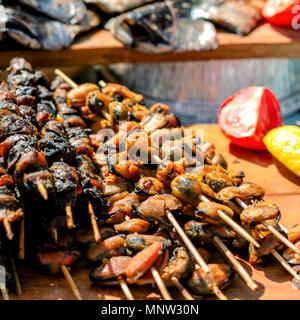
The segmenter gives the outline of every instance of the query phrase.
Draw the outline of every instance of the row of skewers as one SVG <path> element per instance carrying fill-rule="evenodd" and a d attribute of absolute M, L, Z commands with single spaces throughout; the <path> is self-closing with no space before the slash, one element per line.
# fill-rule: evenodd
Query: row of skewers
<path fill-rule="evenodd" d="M 196 295 L 214 294 L 220 299 L 227 299 L 221 290 L 231 283 L 235 270 L 251 290 L 256 290 L 257 286 L 226 245 L 241 249 L 249 247 L 249 263 L 258 263 L 271 254 L 295 277 L 300 278 L 290 264 L 299 264 L 299 227 L 288 232 L 279 224 L 280 214 L 278 207 L 263 201 L 264 189 L 253 183 L 243 182 L 244 173 L 228 171 L 226 161 L 215 149 L 212 143 L 203 142 L 193 131 L 183 138 L 183 130 L 178 119 L 171 113 L 167 105 L 157 104 L 148 109 L 143 104 L 143 97 L 123 86 L 101 82 L 99 86 L 92 84 L 77 85 L 60 72 L 50 89 L 40 73 L 32 70 L 30 64 L 22 59 L 13 59 L 8 70 L 7 84 L 1 85 L 1 161 L 3 198 L 10 196 L 10 201 L 1 201 L 1 220 L 9 239 L 13 238 L 12 224 L 19 229 L 19 257 L 24 258 L 26 241 L 31 243 L 40 266 L 52 274 L 63 272 L 77 298 L 81 296 L 67 269 L 80 259 L 85 258 L 97 267 L 89 276 L 92 281 L 105 285 L 119 284 L 128 299 L 135 299 L 127 284 L 141 284 L 156 283 L 164 299 L 172 299 L 166 286 L 177 286 L 186 299 L 194 299 L 186 286 Z M 230 264 L 208 264 L 212 245 L 219 249 Z M 30 237 L 24 237 L 25 230 L 30 230 Z M 88 135 L 88 127 L 94 132 Z"/>

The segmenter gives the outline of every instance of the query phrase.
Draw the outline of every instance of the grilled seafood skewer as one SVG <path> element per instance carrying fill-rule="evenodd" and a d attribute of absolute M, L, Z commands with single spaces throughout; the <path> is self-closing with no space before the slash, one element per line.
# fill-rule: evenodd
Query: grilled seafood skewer
<path fill-rule="evenodd" d="M 276 238 L 277 238 L 289 248 L 299 254 L 300 254 L 300 250 L 291 242 L 280 233 L 266 221 L 261 221 L 262 225 L 264 225 L 269 231 L 273 233 Z M 244 209 L 248 209 L 248 205 L 240 199 L 238 198 L 236 198 L 237 203 Z"/>
<path fill-rule="evenodd" d="M 191 204 L 195 206 L 201 201 L 207 202 L 211 202 L 207 197 L 203 195 L 203 191 L 206 193 L 211 193 L 211 196 L 215 196 L 214 192 L 207 185 L 203 183 L 198 181 L 195 176 L 191 175 L 181 175 L 174 179 L 171 184 L 172 192 L 173 194 L 181 199 L 186 202 Z M 244 238 L 251 243 L 253 243 L 256 247 L 260 246 L 256 240 L 245 230 L 234 221 L 230 216 L 226 214 L 221 210 L 216 210 L 221 219 L 225 221 L 229 225 L 238 233 Z M 191 193 L 189 198 L 185 197 L 184 191 L 187 187 L 187 185 Z"/>
<path fill-rule="evenodd" d="M 79 86 L 76 83 L 60 70 L 59 69 L 55 69 L 54 73 L 62 78 L 74 88 L 76 88 Z M 112 119 L 110 115 L 109 114 L 102 110 L 101 113 L 110 123 L 112 123 Z M 96 90 L 99 88 L 96 86 L 92 88 L 91 92 Z"/>
<path fill-rule="evenodd" d="M 219 227 L 211 225 L 208 225 L 202 222 L 198 221 L 191 220 L 184 225 L 184 229 L 189 236 L 196 241 L 201 243 L 207 244 L 211 243 L 220 251 L 221 255 L 225 257 L 232 266 L 233 268 L 252 291 L 255 291 L 258 287 L 254 281 L 251 278 L 247 272 L 220 238 L 223 234 L 223 236 L 226 241 L 226 236 L 230 237 L 232 234 L 222 231 L 224 227 Z M 217 235 L 219 232 L 220 236 Z"/>
<path fill-rule="evenodd" d="M 154 268 L 150 268 L 154 278 L 158 281 L 158 285 L 161 291 L 162 295 L 166 297 L 166 298 L 170 298 L 170 294 L 169 296 L 162 281 L 160 280 L 156 271 Z M 205 270 L 205 262 L 198 252 L 194 247 L 192 250 L 192 254 L 196 256 L 195 257 L 202 266 Z M 175 219 L 171 212 L 167 212 L 166 216 L 167 216 L 169 220 L 173 225 L 176 228 L 174 225 L 174 221 Z M 69 83 L 70 85 L 75 86 L 73 85 L 75 84 L 70 81 L 68 81 L 68 76 L 64 75 L 63 79 Z M 176 220 L 177 227 L 176 231 L 179 227 L 181 230 L 181 237 L 184 232 Z M 58 70 L 54 73 L 61 76 L 63 73 L 59 70 Z M 189 241 L 188 245 L 191 249 L 193 246 L 192 242 Z M 218 290 L 216 290 L 217 294 L 223 299 L 222 295 L 220 294 Z M 187 238 L 186 235 L 185 238 Z"/>
<path fill-rule="evenodd" d="M 271 251 L 272 254 L 275 258 L 283 267 L 285 269 L 294 277 L 299 281 L 300 281 L 300 275 L 292 268 L 291 267 L 283 257 L 279 254 L 277 250 L 273 248 Z M 280 237 L 278 237 L 278 231 L 273 228 L 271 228 L 271 231 L 269 227 L 272 227 L 268 223 L 264 224 L 263 224 L 267 229 L 273 233 L 275 237 L 276 237 L 281 241 L 285 244 L 287 239 L 285 238 L 280 234 Z M 249 208 L 248 207 L 247 204 L 240 199 L 238 198 L 236 198 L 237 202 L 245 209 Z M 288 246 L 290 249 L 296 252 L 299 252 L 299 249 L 295 247 L 290 241 L 287 242 L 292 244 L 292 248 L 290 245 Z M 272 232 L 273 229 L 277 232 L 275 233 Z M 282 241 L 282 237 L 285 240 L 283 241 Z M 294 246 L 296 249 L 297 250 L 294 250 Z"/>
<path fill-rule="evenodd" d="M 155 266 L 151 266 L 150 270 L 153 278 L 154 278 L 156 284 L 159 289 L 159 290 L 161 294 L 165 301 L 166 300 L 173 300 L 164 283 L 161 277 L 159 272 L 158 271 Z M 125 220 L 129 221 L 131 219 L 127 216 L 125 216 Z"/>

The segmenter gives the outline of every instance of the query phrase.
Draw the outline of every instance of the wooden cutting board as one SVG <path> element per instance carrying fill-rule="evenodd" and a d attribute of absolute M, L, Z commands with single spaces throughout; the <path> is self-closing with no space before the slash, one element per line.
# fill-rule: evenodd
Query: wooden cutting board
<path fill-rule="evenodd" d="M 204 129 L 205 140 L 214 143 L 218 152 L 222 153 L 228 162 L 229 168 L 233 170 L 243 170 L 246 176 L 245 181 L 255 182 L 264 187 L 266 191 L 265 199 L 275 203 L 280 207 L 282 215 L 282 224 L 289 228 L 300 222 L 300 179 L 277 161 L 268 152 L 258 152 L 242 149 L 231 144 L 222 134 L 217 125 L 198 125 L 193 127 Z M 292 278 L 273 258 L 265 268 L 258 266 L 254 268 L 247 263 L 247 256 L 243 256 L 242 264 L 258 284 L 258 291 L 252 292 L 236 275 L 232 285 L 223 291 L 229 299 L 247 299 L 251 300 L 258 299 L 264 300 L 269 299 L 275 300 L 279 299 L 294 300 L 300 300 L 300 291 L 292 287 Z M 28 263 L 23 263 L 17 267 L 24 295 L 19 298 L 12 294 L 11 299 L 75 299 L 66 282 L 62 276 L 47 276 L 40 274 Z M 119 287 L 112 286 L 108 287 L 92 285 L 89 281 L 88 275 L 91 269 L 82 264 L 74 266 L 72 275 L 84 299 L 94 300 L 111 299 L 125 299 Z M 151 286 L 131 286 L 132 291 L 136 299 L 161 299 L 158 290 Z M 182 299 L 181 295 L 174 289 L 170 289 L 171 295 L 176 299 Z M 213 261 L 221 261 L 217 255 Z"/>

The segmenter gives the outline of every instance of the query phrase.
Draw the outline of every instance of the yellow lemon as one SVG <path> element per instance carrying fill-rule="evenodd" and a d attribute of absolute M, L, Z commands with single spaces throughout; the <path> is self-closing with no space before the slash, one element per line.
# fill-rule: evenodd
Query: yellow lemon
<path fill-rule="evenodd" d="M 300 177 L 300 127 L 290 125 L 286 125 L 272 129 L 266 135 L 263 140 L 264 143 L 269 152 L 283 164 L 292 171 L 298 176 Z"/>

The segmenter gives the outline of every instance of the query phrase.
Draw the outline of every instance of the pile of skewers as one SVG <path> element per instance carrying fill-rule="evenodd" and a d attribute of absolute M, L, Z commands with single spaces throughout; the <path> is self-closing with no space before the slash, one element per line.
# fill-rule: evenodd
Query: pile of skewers
<path fill-rule="evenodd" d="M 156 104 L 148 109 L 143 105 L 143 97 L 118 84 L 106 83 L 77 85 L 57 69 L 57 77 L 49 88 L 40 71 L 33 71 L 31 65 L 23 59 L 14 58 L 9 66 L 7 82 L 1 84 L 0 99 L 1 127 L 0 140 L 1 173 L 0 182 L 0 218 L 8 239 L 1 238 L 7 247 L 12 247 L 18 233 L 18 257 L 22 259 L 33 254 L 41 269 L 52 274 L 63 273 L 77 298 L 82 298 L 69 272 L 71 265 L 84 258 L 97 268 L 90 275 L 90 281 L 103 285 L 119 285 L 128 299 L 135 299 L 128 285 L 141 285 L 155 283 L 164 299 L 172 299 L 167 287 L 174 286 L 179 289 L 185 298 L 192 300 L 196 296 L 215 295 L 219 299 L 227 299 L 222 290 L 230 284 L 235 274 L 239 275 L 249 288 L 255 292 L 257 285 L 228 248 L 248 249 L 250 264 L 260 263 L 272 255 L 294 277 L 299 280 L 297 272 L 291 265 L 300 264 L 300 226 L 288 231 L 279 223 L 280 213 L 278 206 L 263 201 L 264 189 L 256 184 L 244 181 L 244 173 L 228 170 L 226 161 L 221 154 L 217 153 L 213 144 L 202 140 L 193 130 L 186 132 L 165 104 Z M 213 249 L 217 248 L 227 262 L 220 264 L 208 263 Z M 16 258 L 13 251 L 10 258 Z M 7 291 L 3 297 L 8 297 Z"/>

